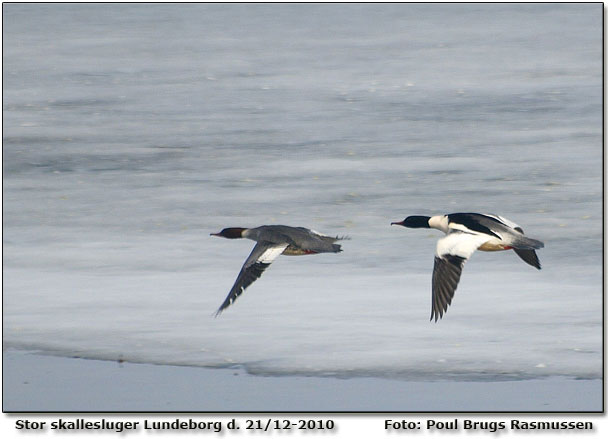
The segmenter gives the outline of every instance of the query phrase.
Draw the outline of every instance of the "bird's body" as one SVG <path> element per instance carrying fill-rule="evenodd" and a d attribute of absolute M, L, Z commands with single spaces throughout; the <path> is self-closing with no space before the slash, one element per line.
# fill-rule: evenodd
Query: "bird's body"
<path fill-rule="evenodd" d="M 231 239 L 246 238 L 257 242 L 242 268 L 234 284 L 225 300 L 215 314 L 218 315 L 235 301 L 238 296 L 250 285 L 259 278 L 266 268 L 280 255 L 295 256 L 322 253 L 337 253 L 342 251 L 340 246 L 334 242 L 346 238 L 327 236 L 302 227 L 294 227 L 282 225 L 265 225 L 254 228 L 227 228 L 218 233 L 210 234 Z"/>
<path fill-rule="evenodd" d="M 442 231 L 447 234 L 437 242 L 432 284 L 432 304 L 431 319 L 437 320 L 443 316 L 451 302 L 459 281 L 463 265 L 476 250 L 487 251 L 501 251 L 513 249 L 522 260 L 538 269 L 542 268 L 535 251 L 545 246 L 542 242 L 525 236 L 521 227 L 506 218 L 497 215 L 473 213 L 455 213 L 430 217 L 422 216 L 411 216 L 400 222 L 391 223 L 412 228 L 434 228 Z"/>

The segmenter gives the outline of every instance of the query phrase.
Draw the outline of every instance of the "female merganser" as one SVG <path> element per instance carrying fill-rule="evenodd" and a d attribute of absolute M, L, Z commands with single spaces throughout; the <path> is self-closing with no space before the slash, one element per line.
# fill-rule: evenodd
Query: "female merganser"
<path fill-rule="evenodd" d="M 534 249 L 544 248 L 544 243 L 540 241 L 526 237 L 521 227 L 506 218 L 496 215 L 472 213 L 453 213 L 453 214 L 434 216 L 410 216 L 400 222 L 390 223 L 411 228 L 434 228 L 442 231 L 447 234 L 437 242 L 432 281 L 432 302 L 431 319 L 437 320 L 443 316 L 451 302 L 459 281 L 463 265 L 477 249 L 484 251 L 497 251 L 513 249 L 518 256 L 528 264 L 540 270 L 541 265 Z"/>
<path fill-rule="evenodd" d="M 221 232 L 210 234 L 214 236 L 218 236 L 230 239 L 247 238 L 257 242 L 249 256 L 246 260 L 234 284 L 225 300 L 217 311 L 216 316 L 233 303 L 240 294 L 250 285 L 261 276 L 265 269 L 281 254 L 293 256 L 332 252 L 337 253 L 342 251 L 340 245 L 333 243 L 339 240 L 347 239 L 347 237 L 334 237 L 323 235 L 317 232 L 301 227 L 293 227 L 282 225 L 266 225 L 254 228 L 225 228 Z"/>

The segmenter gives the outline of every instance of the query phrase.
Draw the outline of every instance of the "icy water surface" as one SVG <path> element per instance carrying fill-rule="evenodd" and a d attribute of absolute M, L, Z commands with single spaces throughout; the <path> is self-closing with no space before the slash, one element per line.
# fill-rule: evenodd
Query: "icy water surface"
<path fill-rule="evenodd" d="M 3 150 L 4 346 L 58 354 L 151 363 L 208 366 L 243 365 L 250 373 L 401 377 L 406 379 L 495 380 L 563 375 L 580 378 L 600 378 L 602 369 L 602 4 L 521 4 L 263 5 L 8 4 L 3 6 L 4 30 Z M 539 272 L 510 253 L 476 253 L 466 266 L 452 305 L 442 322 L 429 323 L 431 274 L 438 231 L 406 229 L 388 225 L 412 214 L 428 215 L 461 211 L 498 213 L 522 225 L 527 234 L 545 242 Z M 213 318 L 254 243 L 213 238 L 208 234 L 230 226 L 252 227 L 264 224 L 304 226 L 329 234 L 350 235 L 342 253 L 280 258 L 221 317 Z"/>

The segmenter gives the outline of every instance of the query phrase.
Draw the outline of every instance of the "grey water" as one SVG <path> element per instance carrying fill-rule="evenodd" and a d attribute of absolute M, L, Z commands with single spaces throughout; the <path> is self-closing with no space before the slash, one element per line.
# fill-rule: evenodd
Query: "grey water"
<path fill-rule="evenodd" d="M 493 380 L 561 376 L 590 379 L 602 377 L 602 4 L 4 4 L 3 12 L 3 346 L 59 355 L 146 363 L 245 368 L 251 373 L 269 375 L 370 376 L 428 380 Z M 440 232 L 389 226 L 409 215 L 433 215 L 454 212 L 483 212 L 500 214 L 521 225 L 527 235 L 545 242 L 539 272 L 511 252 L 477 253 L 468 261 L 452 304 L 441 322 L 429 322 L 433 257 Z M 279 258 L 226 312 L 213 318 L 254 243 L 219 239 L 208 235 L 228 226 L 252 227 L 264 224 L 303 226 L 331 235 L 349 235 L 341 253 Z"/>

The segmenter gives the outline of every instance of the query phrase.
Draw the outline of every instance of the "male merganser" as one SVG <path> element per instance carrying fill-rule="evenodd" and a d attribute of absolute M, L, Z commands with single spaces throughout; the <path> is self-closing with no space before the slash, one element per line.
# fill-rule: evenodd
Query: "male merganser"
<path fill-rule="evenodd" d="M 534 249 L 544 248 L 544 243 L 540 241 L 526 237 L 521 227 L 506 218 L 496 215 L 472 213 L 453 213 L 453 214 L 434 216 L 410 216 L 400 222 L 390 223 L 411 228 L 434 228 L 442 231 L 447 234 L 437 242 L 432 281 L 432 302 L 431 319 L 437 320 L 443 316 L 451 302 L 460 279 L 462 268 L 465 263 L 477 249 L 484 251 L 497 251 L 513 249 L 518 256 L 528 264 L 540 270 L 541 265 Z"/>
<path fill-rule="evenodd" d="M 282 225 L 266 225 L 254 228 L 225 228 L 221 232 L 210 234 L 214 236 L 218 236 L 230 239 L 247 238 L 257 242 L 249 256 L 246 260 L 234 284 L 225 300 L 217 311 L 216 316 L 233 303 L 240 294 L 250 285 L 261 276 L 265 269 L 281 254 L 293 256 L 332 252 L 337 253 L 342 251 L 340 245 L 333 243 L 348 237 L 334 237 L 323 235 L 317 232 L 301 227 L 293 227 Z"/>

